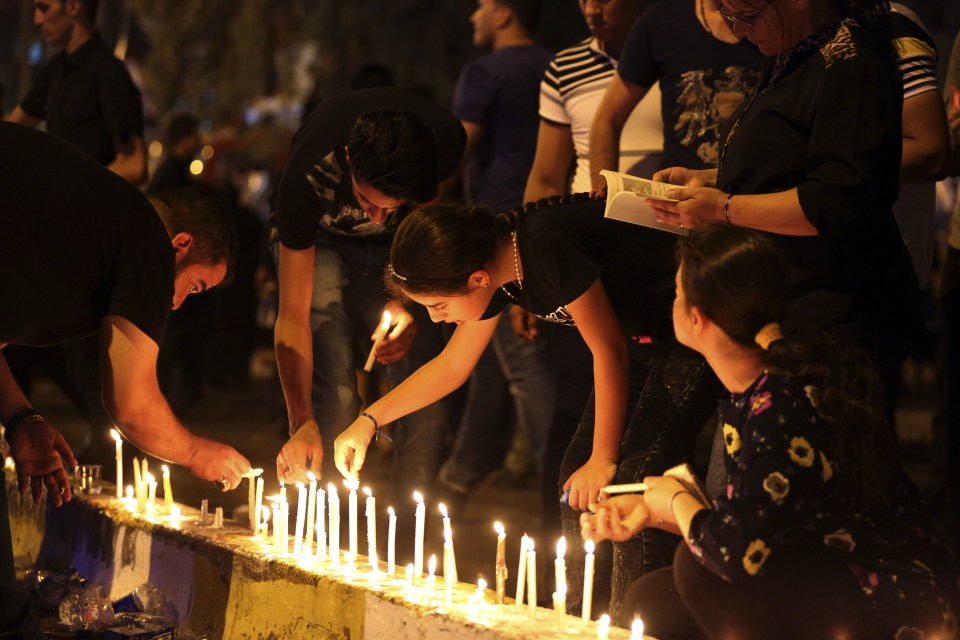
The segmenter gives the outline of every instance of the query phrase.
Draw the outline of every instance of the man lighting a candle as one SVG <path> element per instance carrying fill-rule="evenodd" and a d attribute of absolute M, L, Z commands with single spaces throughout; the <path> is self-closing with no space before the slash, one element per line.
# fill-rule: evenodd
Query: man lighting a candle
<path fill-rule="evenodd" d="M 466 133 L 455 116 L 414 92 L 387 87 L 356 91 L 324 101 L 310 114 L 292 142 L 289 163 L 279 184 L 275 234 L 280 290 L 279 311 L 275 329 L 275 346 L 280 377 L 287 403 L 290 438 L 277 457 L 277 475 L 282 482 L 305 482 L 309 470 L 328 481 L 337 477 L 331 454 L 333 441 L 360 413 L 360 399 L 356 387 L 357 358 L 351 348 L 356 334 L 370 340 L 387 309 L 392 316 L 385 337 L 375 349 L 375 360 L 384 365 L 393 387 L 442 350 L 443 342 L 439 327 L 430 322 L 421 308 L 411 312 L 389 301 L 382 278 L 391 239 L 399 222 L 415 207 L 436 197 L 439 183 L 453 173 L 461 161 Z M 433 484 L 447 427 L 444 408 L 435 405 L 409 416 L 399 426 L 394 436 L 395 466 L 404 470 L 393 479 L 393 503 L 406 510 L 413 490 L 425 490 Z M 400 522 L 413 522 L 401 514 Z"/>

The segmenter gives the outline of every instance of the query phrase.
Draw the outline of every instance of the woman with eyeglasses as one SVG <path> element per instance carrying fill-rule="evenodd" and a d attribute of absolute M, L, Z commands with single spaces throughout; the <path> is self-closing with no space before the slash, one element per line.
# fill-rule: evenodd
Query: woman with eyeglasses
<path fill-rule="evenodd" d="M 647 477 L 645 494 L 614 497 L 594 506 L 595 514 L 581 517 L 584 538 L 625 540 L 650 527 L 680 531 L 685 539 L 675 553 L 673 567 L 642 576 L 627 592 L 623 621 L 642 616 L 647 634 L 662 640 L 711 638 L 784 639 L 946 640 L 957 637 L 957 572 L 947 550 L 935 540 L 919 493 L 903 473 L 881 399 L 883 387 L 863 351 L 846 342 L 815 335 L 783 337 L 779 323 L 787 313 L 787 265 L 773 243 L 756 231 L 713 222 L 679 242 L 673 324 L 678 341 L 703 355 L 728 392 L 720 403 L 727 485 L 724 495 L 705 505 L 677 480 L 667 477 Z"/>
<path fill-rule="evenodd" d="M 890 402 L 908 346 L 909 324 L 917 310 L 915 276 L 891 209 L 898 192 L 901 149 L 902 89 L 889 29 L 887 0 L 723 0 L 718 10 L 735 32 L 753 42 L 771 60 L 758 89 L 721 131 L 718 169 L 697 171 L 676 167 L 660 171 L 654 178 L 687 188 L 671 190 L 678 202 L 649 202 L 663 220 L 691 229 L 716 220 L 764 231 L 788 255 L 794 292 L 811 325 L 837 327 L 866 347 L 886 386 Z"/>

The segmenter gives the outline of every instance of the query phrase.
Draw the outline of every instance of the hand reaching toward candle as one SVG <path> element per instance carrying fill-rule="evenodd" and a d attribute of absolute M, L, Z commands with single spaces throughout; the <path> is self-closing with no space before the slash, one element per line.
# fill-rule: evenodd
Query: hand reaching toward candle
<path fill-rule="evenodd" d="M 277 457 L 277 474 L 279 481 L 286 483 L 309 482 L 307 472 L 313 472 L 318 479 L 322 477 L 322 464 L 324 447 L 318 426 L 315 421 L 311 420 L 304 423 L 289 440 L 285 443 Z"/>
<path fill-rule="evenodd" d="M 651 515 L 646 506 L 643 495 L 630 494 L 610 498 L 599 503 L 589 505 L 593 513 L 582 513 L 580 519 L 582 539 L 597 542 L 604 540 L 626 541 L 651 524 Z"/>
<path fill-rule="evenodd" d="M 390 364 L 401 360 L 407 353 L 420 328 L 410 313 L 400 303 L 392 302 L 386 305 L 385 310 L 391 314 L 391 330 L 375 349 L 375 356 L 377 361 L 382 364 Z"/>
<path fill-rule="evenodd" d="M 6 435 L 11 449 L 11 455 L 16 463 L 18 487 L 21 494 L 31 490 L 33 501 L 39 503 L 41 498 L 43 487 L 47 488 L 49 501 L 58 507 L 71 499 L 72 495 L 65 466 L 75 467 L 77 462 L 70 448 L 60 433 L 41 418 L 22 423 Z"/>
<path fill-rule="evenodd" d="M 569 490 L 568 504 L 571 508 L 581 511 L 586 511 L 589 504 L 597 500 L 601 489 L 610 484 L 616 473 L 617 467 L 616 463 L 591 458 L 570 476 L 563 486 L 564 491 Z"/>
<path fill-rule="evenodd" d="M 194 475 L 210 482 L 223 481 L 222 491 L 226 492 L 235 488 L 240 484 L 242 477 L 251 467 L 249 460 L 230 446 L 210 439 L 198 437 L 194 451 L 189 460 L 184 466 Z"/>
<path fill-rule="evenodd" d="M 366 417 L 362 416 L 357 418 L 348 428 L 337 437 L 334 446 L 334 459 L 336 467 L 344 477 L 355 482 L 359 481 L 359 472 L 363 465 L 367 449 L 376 429 L 371 420 Z"/>

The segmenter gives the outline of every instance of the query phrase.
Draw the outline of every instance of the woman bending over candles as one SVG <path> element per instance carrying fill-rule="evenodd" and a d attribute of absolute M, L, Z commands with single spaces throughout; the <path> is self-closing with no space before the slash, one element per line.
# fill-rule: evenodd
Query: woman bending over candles
<path fill-rule="evenodd" d="M 500 313 L 511 301 L 544 319 L 576 328 L 593 354 L 595 389 L 576 434 L 567 449 L 561 469 L 562 490 L 569 490 L 569 498 L 562 503 L 566 536 L 577 536 L 579 512 L 598 499 L 599 490 L 612 482 L 630 482 L 678 463 L 689 455 L 694 439 L 712 413 L 719 387 L 702 358 L 673 340 L 670 316 L 675 235 L 603 218 L 604 203 L 575 197 L 573 202 L 544 201 L 519 212 L 502 214 L 456 205 L 438 205 L 413 212 L 400 226 L 392 244 L 387 283 L 395 292 L 427 308 L 432 319 L 458 325 L 445 350 L 396 389 L 368 408 L 373 420 L 361 415 L 335 442 L 335 462 L 343 474 L 355 477 L 363 463 L 367 447 L 377 428 L 442 398 L 465 382 L 493 332 Z M 614 549 L 613 608 L 624 590 L 642 572 L 668 565 L 678 538 L 661 531 L 651 531 Z M 579 612 L 583 565 L 581 545 L 573 545 L 569 551 L 568 607 Z M 598 570 L 607 580 L 597 586 L 597 601 L 611 590 L 610 573 Z"/>
<path fill-rule="evenodd" d="M 760 233 L 728 225 L 710 225 L 680 241 L 673 319 L 678 341 L 703 355 L 729 393 L 719 404 L 725 447 L 726 493 L 709 506 L 699 502 L 682 483 L 667 477 L 646 477 L 647 491 L 642 495 L 619 496 L 594 505 L 595 514 L 581 517 L 584 538 L 623 540 L 651 526 L 681 532 L 685 542 L 676 551 L 673 566 L 642 577 L 628 590 L 622 620 L 641 615 L 651 636 L 666 640 L 681 638 L 783 638 L 946 639 L 956 637 L 957 575 L 947 551 L 935 541 L 920 496 L 900 466 L 877 374 L 862 351 L 848 343 L 815 337 L 784 339 L 777 323 L 785 312 L 788 273 L 783 255 Z"/>

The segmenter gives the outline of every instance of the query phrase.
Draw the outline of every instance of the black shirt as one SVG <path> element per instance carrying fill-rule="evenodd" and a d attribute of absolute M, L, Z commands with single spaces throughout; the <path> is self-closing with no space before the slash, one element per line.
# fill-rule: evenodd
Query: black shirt
<path fill-rule="evenodd" d="M 159 345 L 174 293 L 174 255 L 167 231 L 149 201 L 134 187 L 67 143 L 33 129 L 0 121 L 0 269 L 0 343 L 42 345 L 87 335 L 97 330 L 101 317 L 113 315 L 125 317 Z"/>
<path fill-rule="evenodd" d="M 40 70 L 29 92 L 20 106 L 29 115 L 46 121 L 48 132 L 71 143 L 104 165 L 110 164 L 116 157 L 114 142 L 115 135 L 124 141 L 132 137 L 143 137 L 143 111 L 140 91 L 134 84 L 124 63 L 116 58 L 104 44 L 97 33 L 71 54 L 61 52 L 52 57 Z"/>
<path fill-rule="evenodd" d="M 496 293 L 484 315 L 490 317 L 502 311 L 508 302 L 514 302 L 544 320 L 567 325 L 575 324 L 565 305 L 581 297 L 599 277 L 627 338 L 655 337 L 672 340 L 672 302 L 674 297 L 676 265 L 673 258 L 677 235 L 603 217 L 605 201 L 588 201 L 537 208 L 521 214 L 517 226 L 517 242 L 524 275 L 522 291 L 512 283 Z"/>
<path fill-rule="evenodd" d="M 403 208 L 382 224 L 373 224 L 355 200 L 343 146 L 357 118 L 378 108 L 412 113 L 433 131 L 438 151 L 438 183 L 453 174 L 460 163 L 465 145 L 466 135 L 460 122 L 448 111 L 415 92 L 390 87 L 355 91 L 325 100 L 312 111 L 292 142 L 289 160 L 278 187 L 277 220 L 281 244 L 291 249 L 305 249 L 313 246 L 320 228 L 328 235 L 389 241 L 409 208 Z"/>
<path fill-rule="evenodd" d="M 158 167 L 153 175 L 147 188 L 147 193 L 152 194 L 167 190 L 188 187 L 196 184 L 190 171 L 191 158 L 180 159 L 168 154 Z"/>

